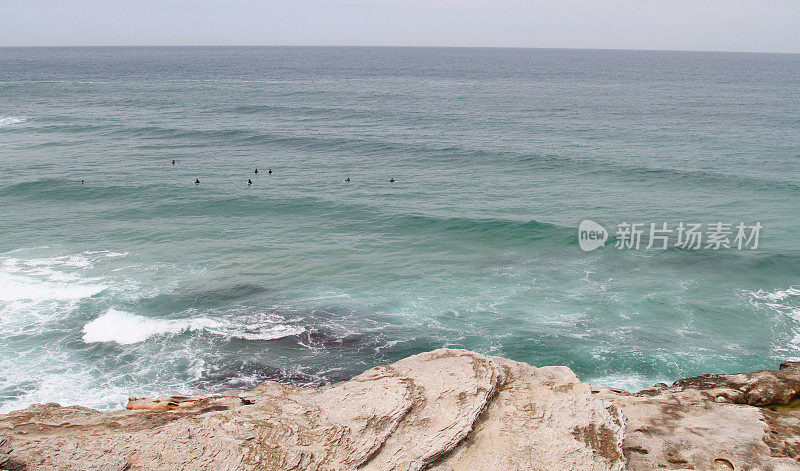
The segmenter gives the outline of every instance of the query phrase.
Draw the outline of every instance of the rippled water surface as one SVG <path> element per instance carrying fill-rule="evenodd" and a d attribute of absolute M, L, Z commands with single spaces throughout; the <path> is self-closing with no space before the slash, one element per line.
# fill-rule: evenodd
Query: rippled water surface
<path fill-rule="evenodd" d="M 589 382 L 635 389 L 695 374 L 775 367 L 780 360 L 800 357 L 800 55 L 556 50 L 337 48 L 24 48 L 0 50 L 0 412 L 48 401 L 105 408 L 121 406 L 128 396 L 252 387 L 268 378 L 308 386 L 346 379 L 370 367 L 443 346 L 465 348 L 540 365 L 567 365 Z M 616 250 L 610 245 L 587 254 L 578 249 L 577 226 L 586 218 L 612 229 L 620 222 L 760 223 L 764 226 L 757 251 Z"/>

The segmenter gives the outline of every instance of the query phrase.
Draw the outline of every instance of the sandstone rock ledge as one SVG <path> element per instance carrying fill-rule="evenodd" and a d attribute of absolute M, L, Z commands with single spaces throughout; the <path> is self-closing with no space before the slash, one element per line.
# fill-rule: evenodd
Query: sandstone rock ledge
<path fill-rule="evenodd" d="M 317 389 L 304 389 L 268 382 L 253 390 L 185 397 L 175 396 L 150 400 L 131 398 L 126 411 L 101 412 L 86 408 L 43 404 L 0 416 L 0 468 L 14 470 L 364 470 L 618 470 L 695 469 L 800 470 L 800 420 L 791 406 L 800 393 L 800 366 L 786 363 L 780 371 L 723 376 L 710 375 L 678 381 L 671 388 L 663 384 L 636 394 L 607 389 L 592 389 L 565 367 L 538 367 L 461 350 L 444 349 L 413 356 L 391 365 L 374 368 L 349 381 Z M 760 406 L 785 405 L 769 410 Z"/>

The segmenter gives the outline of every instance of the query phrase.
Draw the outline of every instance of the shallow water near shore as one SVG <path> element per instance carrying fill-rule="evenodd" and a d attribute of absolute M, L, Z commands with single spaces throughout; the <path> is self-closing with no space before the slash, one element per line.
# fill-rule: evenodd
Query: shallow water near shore
<path fill-rule="evenodd" d="M 616 51 L 403 48 L 0 48 L 0 362 L 0 413 L 44 401 L 113 409 L 129 397 L 248 388 L 268 379 L 309 386 L 345 380 L 365 369 L 438 347 L 464 348 L 539 365 L 566 365 L 592 384 L 636 389 L 706 372 L 726 373 L 776 367 L 779 360 L 800 358 L 800 55 Z M 762 223 L 758 250 L 615 250 L 612 243 L 588 254 L 579 249 L 577 227 L 586 218 L 613 230 L 617 223 Z"/>

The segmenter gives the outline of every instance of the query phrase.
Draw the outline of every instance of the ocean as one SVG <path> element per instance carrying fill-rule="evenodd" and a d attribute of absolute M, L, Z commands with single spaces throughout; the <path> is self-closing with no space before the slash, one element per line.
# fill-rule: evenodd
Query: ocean
<path fill-rule="evenodd" d="M 566 365 L 591 384 L 635 389 L 707 372 L 729 373 L 774 367 L 800 353 L 800 55 L 694 52 L 449 48 L 146 47 L 142 48 L 0 48 L 0 401 L 0 413 L 43 401 L 105 409 L 123 407 L 128 397 L 250 388 L 268 379 L 309 387 L 345 380 L 369 368 L 439 347 L 463 348 L 538 365 Z M 676 227 L 681 223 L 700 223 L 707 236 L 700 248 L 617 245 L 624 223 Z M 583 220 L 595 221 L 610 234 L 604 247 L 582 251 L 578 229 Z M 708 226 L 717 223 L 732 224 L 729 248 L 707 248 Z M 736 247 L 735 226 L 761 227 L 756 246 Z"/>

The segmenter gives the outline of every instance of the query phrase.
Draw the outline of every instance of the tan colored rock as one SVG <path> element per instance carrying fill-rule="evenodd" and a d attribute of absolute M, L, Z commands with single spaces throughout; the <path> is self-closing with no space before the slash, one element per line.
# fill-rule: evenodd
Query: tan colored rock
<path fill-rule="evenodd" d="M 787 362 L 780 369 L 733 375 L 704 375 L 634 393 L 588 386 L 565 367 L 537 367 L 460 350 L 444 349 L 417 355 L 387 366 L 377 367 L 347 382 L 317 389 L 301 389 L 268 381 L 254 390 L 192 396 L 171 396 L 153 399 L 131 398 L 127 410 L 101 412 L 82 407 L 41 404 L 0 417 L 0 466 L 4 469 L 121 471 L 128 470 L 434 470 L 438 471 L 585 470 L 747 470 L 770 471 L 800 470 L 800 413 L 797 406 L 800 393 L 800 365 Z"/>
<path fill-rule="evenodd" d="M 761 470 L 765 471 L 800 470 L 800 417 L 793 407 L 780 407 L 794 403 L 800 393 L 800 363 L 784 363 L 778 371 L 767 370 L 741 374 L 727 375 L 708 374 L 676 381 L 670 388 L 662 384 L 635 394 L 601 388 L 595 390 L 596 396 L 618 406 L 627 420 L 623 447 L 629 470 L 680 469 L 713 470 Z M 757 406 L 774 406 L 772 410 Z"/>
<path fill-rule="evenodd" d="M 0 436 L 0 466 L 2 466 L 10 459 L 10 455 L 12 450 L 11 442 L 8 438 Z"/>
<path fill-rule="evenodd" d="M 81 407 L 62 407 L 56 404 L 35 405 L 0 417 L 0 435 L 11 438 L 10 464 L 21 469 L 170 470 L 416 470 L 429 469 L 450 470 L 622 470 L 625 466 L 622 448 L 624 420 L 615 406 L 592 395 L 589 386 L 579 381 L 569 369 L 561 367 L 537 367 L 464 351 L 444 349 L 417 355 L 388 366 L 375 368 L 349 381 L 317 389 L 304 389 L 268 382 L 251 391 L 197 396 L 175 396 L 150 400 L 132 398 L 126 411 L 100 412 Z"/>
<path fill-rule="evenodd" d="M 673 389 L 694 389 L 702 391 L 707 395 L 713 397 L 719 402 L 727 402 L 757 406 L 784 405 L 788 404 L 800 395 L 800 362 L 786 362 L 780 365 L 779 371 L 763 370 L 749 373 L 726 375 L 708 374 L 676 381 L 673 385 Z"/>
<path fill-rule="evenodd" d="M 477 423 L 473 432 L 442 464 L 455 471 L 469 470 L 586 470 L 625 469 L 621 446 L 624 426 L 623 419 L 615 405 L 592 398 L 589 384 L 579 382 L 572 371 L 564 367 L 537 368 L 517 362 L 505 361 L 506 374 L 512 378 L 492 402 Z"/>
<path fill-rule="evenodd" d="M 723 469 L 752 470 L 798 470 L 797 453 L 786 453 L 771 449 L 766 441 L 773 438 L 768 424 L 761 409 L 749 406 L 715 402 L 704 397 L 699 391 L 667 392 L 657 396 L 641 395 L 625 395 L 601 389 L 596 395 L 605 400 L 611 401 L 620 408 L 627 421 L 623 447 L 629 470 L 684 469 L 708 470 Z M 793 437 L 800 437 L 800 427 L 790 431 Z M 796 427 L 793 420 L 786 427 Z"/>

